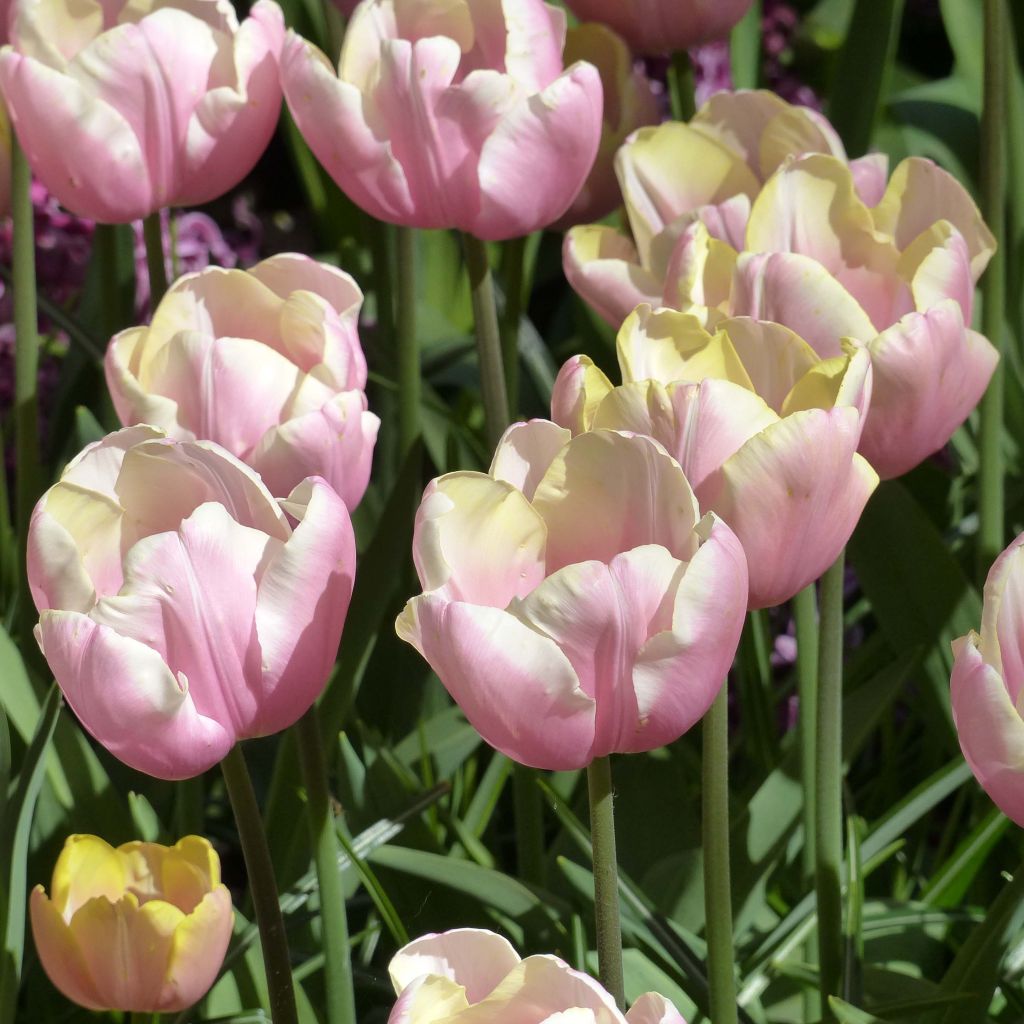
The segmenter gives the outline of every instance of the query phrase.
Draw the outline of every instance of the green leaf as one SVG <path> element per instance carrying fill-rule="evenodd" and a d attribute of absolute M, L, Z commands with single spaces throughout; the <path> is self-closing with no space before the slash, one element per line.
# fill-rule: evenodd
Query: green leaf
<path fill-rule="evenodd" d="M 957 905 L 962 899 L 991 851 L 1010 826 L 1010 821 L 997 808 L 993 808 L 989 813 L 960 843 L 944 864 L 932 875 L 921 896 L 922 900 L 935 906 L 948 907 Z"/>
<path fill-rule="evenodd" d="M 835 997 L 829 997 L 829 1005 L 840 1024 L 886 1024 L 882 1020 Z"/>

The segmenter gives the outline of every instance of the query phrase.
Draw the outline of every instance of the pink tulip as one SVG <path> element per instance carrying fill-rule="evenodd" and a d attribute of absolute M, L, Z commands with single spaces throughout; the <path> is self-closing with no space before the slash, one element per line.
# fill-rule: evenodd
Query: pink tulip
<path fill-rule="evenodd" d="M 567 4 L 581 20 L 604 22 L 625 38 L 635 52 L 643 54 L 661 54 L 684 50 L 711 40 L 723 38 L 742 18 L 751 6 L 752 0 L 567 0 Z"/>
<path fill-rule="evenodd" d="M 307 476 L 322 476 L 353 509 L 367 488 L 379 419 L 368 410 L 364 390 L 367 371 L 357 332 L 362 293 L 348 274 L 299 254 L 278 254 L 246 271 L 212 268 L 180 278 L 164 296 L 149 326 L 126 329 L 110 341 L 105 364 L 107 382 L 122 424 L 150 423 L 177 440 L 210 439 L 253 467 L 273 494 L 284 497 Z"/>
<path fill-rule="evenodd" d="M 951 682 L 952 711 L 961 749 L 978 781 L 998 807 L 1017 824 L 1024 827 L 1024 725 L 1021 694 L 1024 687 L 1024 534 L 1017 537 L 992 565 L 985 584 L 980 636 L 973 632 L 953 642 L 954 663 Z"/>
<path fill-rule="evenodd" d="M 28 540 L 28 577 L 33 598 L 42 615 L 35 636 L 68 702 L 88 731 L 118 758 L 137 769 L 167 780 L 195 776 L 220 760 L 237 740 L 283 730 L 305 712 L 322 689 L 332 667 L 351 592 L 354 568 L 354 539 L 345 505 L 324 480 L 314 477 L 300 483 L 285 501 L 276 501 L 253 471 L 214 443 L 172 441 L 150 426 L 125 428 L 84 449 L 40 500 L 31 519 Z"/>
<path fill-rule="evenodd" d="M 895 170 L 881 199 L 872 208 L 859 196 L 851 170 L 835 157 L 817 154 L 791 160 L 767 182 L 753 203 L 740 252 L 699 224 L 684 230 L 670 259 L 663 300 L 667 304 L 694 312 L 711 325 L 721 316 L 752 316 L 786 325 L 802 337 L 825 359 L 840 354 L 845 338 L 869 352 L 874 370 L 874 391 L 859 449 L 884 479 L 900 475 L 943 446 L 979 401 L 995 368 L 998 353 L 986 339 L 970 329 L 974 286 L 994 250 L 994 241 L 968 194 L 954 178 L 923 157 L 904 160 Z"/>
<path fill-rule="evenodd" d="M 791 105 L 768 91 L 717 92 L 688 123 L 670 122 L 635 132 L 617 153 L 615 165 L 632 237 L 609 226 L 593 224 L 574 228 L 566 236 L 563 252 L 564 271 L 576 292 L 616 329 L 639 303 L 661 304 L 674 245 L 688 226 L 699 219 L 714 236 L 741 249 L 751 205 L 763 183 L 790 157 L 809 152 L 830 153 L 845 162 L 845 153 L 838 135 L 824 117 L 808 108 Z M 849 164 L 860 194 L 869 205 L 878 201 L 885 186 L 886 158 L 873 154 Z"/>
<path fill-rule="evenodd" d="M 565 50 L 566 62 L 585 60 L 593 64 L 600 73 L 604 98 L 602 132 L 596 160 L 582 188 L 568 210 L 553 227 L 558 230 L 606 216 L 621 205 L 622 198 L 614 168 L 615 154 L 630 133 L 642 126 L 655 124 L 659 119 L 658 102 L 651 83 L 640 67 L 636 65 L 628 48 L 620 36 L 601 23 L 589 23 L 569 28 Z"/>
<path fill-rule="evenodd" d="M 486 240 L 521 237 L 560 218 L 580 190 L 593 163 L 601 132 L 601 82 L 595 67 L 579 62 L 563 72 L 564 13 L 538 0 L 426 3 L 409 0 L 366 0 L 353 12 L 336 73 L 325 55 L 291 31 L 282 54 L 282 79 L 287 103 L 305 139 L 328 172 L 353 201 L 378 219 L 420 228 L 458 228 Z"/>
<path fill-rule="evenodd" d="M 790 598 L 832 564 L 848 540 L 879 477 L 856 451 L 871 390 L 870 361 L 862 350 L 824 361 L 801 339 L 783 326 L 746 319 L 723 320 L 713 336 L 692 315 L 640 306 L 627 320 L 617 338 L 623 385 L 616 388 L 587 357 L 575 357 L 560 370 L 552 400 L 553 419 L 583 438 L 585 430 L 614 428 L 652 435 L 679 461 L 700 502 L 730 525 L 743 547 L 749 569 L 749 603 L 752 608 L 772 606 Z"/>
<path fill-rule="evenodd" d="M 412 555 L 425 593 L 411 600 L 396 623 L 399 635 L 420 650 L 483 739 L 515 760 L 546 769 L 577 769 L 610 752 L 646 751 L 675 740 L 701 718 L 713 700 L 733 659 L 746 608 L 747 572 L 742 550 L 731 530 L 713 515 L 700 520 L 692 490 L 678 464 L 652 439 L 599 429 L 576 438 L 552 422 L 536 420 L 511 426 L 499 444 L 488 474 L 457 471 L 429 484 L 416 517 Z"/>
<path fill-rule="evenodd" d="M 487 930 L 466 928 L 420 937 L 397 951 L 388 968 L 398 999 L 387 1024 L 510 1024 L 563 1021 L 574 1024 L 686 1024 L 676 1008 L 660 994 L 643 994 L 623 1016 L 611 995 L 594 979 L 573 969 L 556 956 L 544 954 L 521 959 L 507 939 Z"/>
<path fill-rule="evenodd" d="M 258 0 L 241 25 L 228 0 L 190 0 L 179 7 L 147 0 L 80 4 L 72 0 L 25 0 L 16 6 L 11 26 L 11 45 L 0 51 L 0 85 L 16 131 L 33 170 L 60 202 L 77 215 L 105 222 L 128 222 L 168 205 L 199 205 L 225 193 L 245 176 L 265 149 L 278 120 L 280 97 L 278 61 L 284 30 L 281 10 L 273 0 Z"/>

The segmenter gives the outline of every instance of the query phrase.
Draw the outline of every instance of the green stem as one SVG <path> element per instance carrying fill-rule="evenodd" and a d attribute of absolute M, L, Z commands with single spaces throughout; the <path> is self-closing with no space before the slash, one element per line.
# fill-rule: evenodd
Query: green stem
<path fill-rule="evenodd" d="M 738 1024 L 734 968 L 733 927 L 730 872 L 728 768 L 728 684 L 724 683 L 704 720 L 702 762 L 702 834 L 705 889 L 705 907 L 710 1017 L 716 1024 Z"/>
<path fill-rule="evenodd" d="M 154 312 L 167 290 L 167 277 L 160 214 L 158 210 L 143 219 L 143 231 L 150 288 L 150 310 Z"/>
<path fill-rule="evenodd" d="M 16 137 L 12 137 L 12 164 L 11 197 L 13 232 L 13 295 L 15 335 L 15 375 L 14 416 L 16 460 L 15 518 L 19 547 L 19 566 L 24 566 L 28 525 L 40 489 L 37 381 L 38 377 L 39 343 L 37 320 L 34 222 L 31 195 L 31 170 Z M 29 634 L 36 618 L 26 587 L 22 593 L 23 624 Z"/>
<path fill-rule="evenodd" d="M 396 341 L 398 362 L 399 408 L 399 457 L 403 458 L 421 434 L 421 374 L 420 355 L 417 342 L 415 308 L 416 292 L 415 243 L 414 228 L 398 227 L 397 231 L 397 264 Z"/>
<path fill-rule="evenodd" d="M 205 794 L 204 777 L 200 775 L 193 778 L 180 781 L 175 785 L 174 819 L 176 836 L 181 837 L 187 835 L 204 835 L 204 824 Z"/>
<path fill-rule="evenodd" d="M 857 0 L 840 54 L 836 74 L 837 83 L 856 82 L 857 88 L 837 88 L 833 90 L 829 112 L 831 120 L 845 143 L 846 150 L 851 157 L 858 157 L 867 152 L 894 60 L 902 16 L 903 0 Z"/>
<path fill-rule="evenodd" d="M 672 62 L 668 69 L 669 91 L 669 101 L 672 106 L 672 121 L 689 121 L 697 109 L 693 93 L 694 84 L 693 71 L 693 63 L 685 49 L 672 54 Z"/>
<path fill-rule="evenodd" d="M 475 321 L 482 394 L 488 442 L 495 446 L 509 423 L 509 411 L 501 345 L 492 278 L 485 243 L 465 232 L 463 238 Z"/>
<path fill-rule="evenodd" d="M 834 1019 L 828 1007 L 828 997 L 841 995 L 843 947 L 841 872 L 842 854 L 842 748 L 843 581 L 845 556 L 844 551 L 821 578 L 816 753 L 815 824 L 818 949 L 821 1000 L 825 1022 Z"/>
<path fill-rule="evenodd" d="M 221 768 L 235 819 L 244 857 L 262 948 L 269 995 L 270 1015 L 275 1024 L 297 1024 L 297 1014 L 288 946 L 273 869 L 259 808 L 241 747 L 236 744 L 221 762 Z"/>
<path fill-rule="evenodd" d="M 507 389 L 509 409 L 515 414 L 518 404 L 519 357 L 518 348 L 519 326 L 523 309 L 524 297 L 525 255 L 528 238 L 524 236 L 506 241 L 502 246 L 501 257 L 501 269 L 505 295 L 505 302 L 501 326 L 502 338 L 503 364 Z"/>
<path fill-rule="evenodd" d="M 169 253 L 171 266 L 171 282 L 177 280 L 181 273 L 179 248 L 180 226 L 180 218 L 172 213 L 169 217 L 168 230 Z"/>
<path fill-rule="evenodd" d="M 355 1024 L 356 1018 L 344 889 L 339 862 L 339 852 L 334 816 L 331 810 L 325 761 L 315 704 L 300 718 L 295 727 L 307 796 L 307 813 L 319 886 L 322 942 L 325 960 L 326 1018 L 328 1024 Z"/>
<path fill-rule="evenodd" d="M 595 898 L 595 918 L 599 975 L 601 983 L 613 997 L 620 1009 L 625 1010 L 625 1003 L 616 847 L 615 841 L 612 784 L 610 758 L 606 756 L 595 759 L 588 767 L 587 771 L 590 812 Z"/>
<path fill-rule="evenodd" d="M 759 0 L 755 0 L 739 23 L 734 27 L 730 35 L 730 58 L 733 89 L 756 89 L 759 83 L 761 60 L 761 32 L 762 4 Z"/>
<path fill-rule="evenodd" d="M 1004 351 L 1005 259 L 1006 242 L 1005 221 L 1006 169 L 1005 165 L 1006 67 L 1006 49 L 1003 38 L 1007 30 L 1004 0 L 984 0 L 985 67 L 984 72 L 984 99 L 982 117 L 981 210 L 996 239 L 996 249 L 982 284 L 982 330 L 1002 357 Z M 1004 362 L 1001 358 L 981 403 L 979 499 L 978 578 L 983 582 L 991 563 L 1004 546 L 1004 467 L 1002 445 L 1004 422 Z"/>
<path fill-rule="evenodd" d="M 520 877 L 529 883 L 543 887 L 545 880 L 543 806 L 541 793 L 535 781 L 536 771 L 521 764 L 513 763 L 513 788 L 515 812 L 517 859 Z"/>
<path fill-rule="evenodd" d="M 798 732 L 800 755 L 800 776 L 803 794 L 802 817 L 804 836 L 802 851 L 803 878 L 808 882 L 815 878 L 815 786 L 818 644 L 817 599 L 815 585 L 811 584 L 796 594 L 793 600 L 797 647 L 796 671 L 799 715 Z M 817 1019 L 820 1014 L 818 993 L 806 987 L 804 991 L 804 1015 L 807 1020 Z M 817 963 L 817 943 L 812 935 L 806 941 L 804 955 L 808 963 Z"/>

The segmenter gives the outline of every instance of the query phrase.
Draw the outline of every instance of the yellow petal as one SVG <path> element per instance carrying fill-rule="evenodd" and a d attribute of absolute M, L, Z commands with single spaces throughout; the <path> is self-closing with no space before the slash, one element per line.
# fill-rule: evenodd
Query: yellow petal
<path fill-rule="evenodd" d="M 69 999 L 89 1009 L 99 1010 L 111 1008 L 103 999 L 97 990 L 81 952 L 69 927 L 56 907 L 46 895 L 41 886 L 37 886 L 30 896 L 30 915 L 33 937 L 40 960 L 51 982 Z"/>
<path fill-rule="evenodd" d="M 231 937 L 234 917 L 230 894 L 225 886 L 219 885 L 211 892 L 206 894 L 194 910 L 179 923 L 175 931 L 161 1001 L 162 1012 L 173 1012 L 190 1006 L 203 997 L 212 985 L 220 969 Z"/>
<path fill-rule="evenodd" d="M 783 416 L 810 409 L 831 409 L 836 405 L 845 374 L 850 362 L 849 357 L 836 357 L 820 361 L 796 383 L 783 403 L 782 410 Z"/>
<path fill-rule="evenodd" d="M 54 869 L 51 889 L 53 904 L 67 921 L 81 906 L 97 896 L 116 902 L 124 894 L 127 880 L 124 862 L 118 851 L 99 837 L 85 834 L 76 834 L 68 837 Z"/>

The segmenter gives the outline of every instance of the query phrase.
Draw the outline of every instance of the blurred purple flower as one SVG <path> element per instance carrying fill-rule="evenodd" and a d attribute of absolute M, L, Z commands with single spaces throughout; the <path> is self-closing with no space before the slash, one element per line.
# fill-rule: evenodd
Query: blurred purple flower
<path fill-rule="evenodd" d="M 821 110 L 822 102 L 815 92 L 794 74 L 791 66 L 793 45 L 799 26 L 799 14 L 794 6 L 784 0 L 764 0 L 762 19 L 762 48 L 764 56 L 763 70 L 767 86 L 789 102 Z"/>
<path fill-rule="evenodd" d="M 690 57 L 694 69 L 695 89 L 695 103 L 698 108 L 702 105 L 716 92 L 733 88 L 728 40 L 718 40 L 690 49 Z"/>

